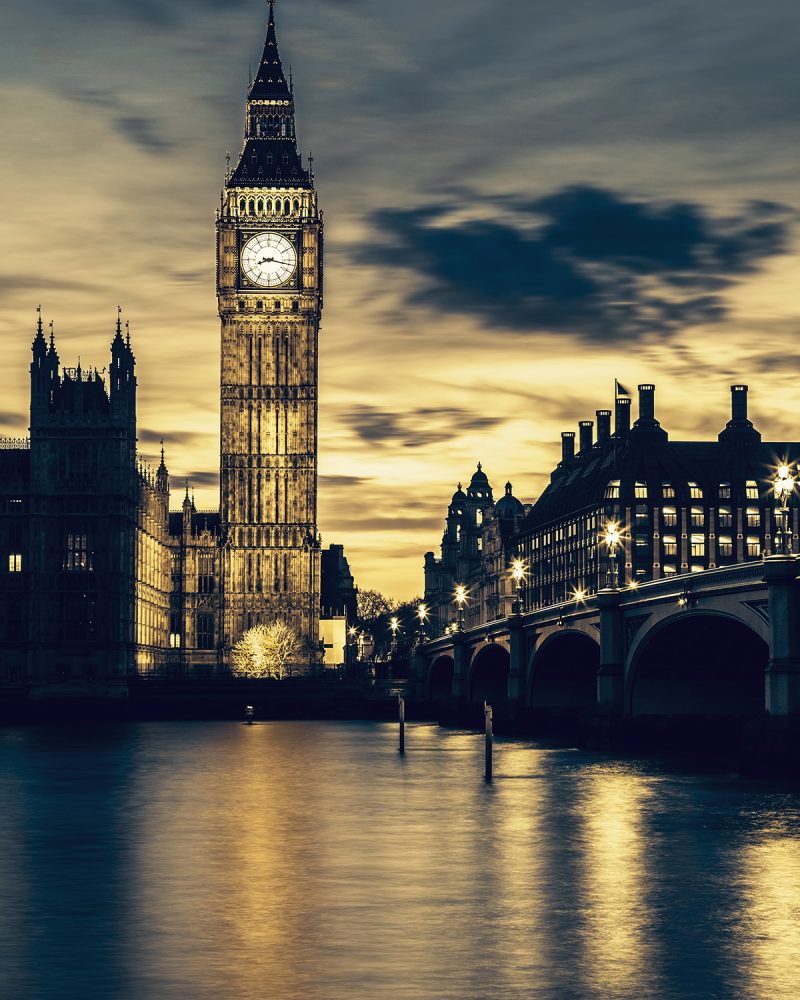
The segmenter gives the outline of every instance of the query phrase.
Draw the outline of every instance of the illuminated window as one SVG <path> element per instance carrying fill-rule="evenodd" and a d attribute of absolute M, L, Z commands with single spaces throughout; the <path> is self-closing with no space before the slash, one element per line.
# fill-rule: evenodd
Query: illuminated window
<path fill-rule="evenodd" d="M 695 482 L 689 482 L 688 484 L 690 496 L 691 499 L 703 499 L 703 491 L 699 484 Z"/>
<path fill-rule="evenodd" d="M 750 507 L 746 509 L 746 526 L 749 528 L 755 528 L 760 527 L 761 519 L 759 508 Z"/>
<path fill-rule="evenodd" d="M 664 555 L 667 556 L 677 557 L 678 552 L 677 545 L 677 540 L 676 536 L 663 535 L 663 545 Z"/>
<path fill-rule="evenodd" d="M 635 499 L 647 499 L 648 495 L 647 485 L 643 482 L 637 481 L 635 484 Z"/>
<path fill-rule="evenodd" d="M 481 525 L 483 522 L 483 512 L 480 508 L 476 510 L 475 518 L 476 516 L 476 525 Z"/>
<path fill-rule="evenodd" d="M 674 487 L 671 483 L 666 481 L 662 483 L 662 495 L 664 499 L 674 499 L 676 495 Z"/>
<path fill-rule="evenodd" d="M 747 499 L 759 499 L 759 493 L 758 484 L 754 481 L 751 480 L 746 482 L 745 493 Z"/>
<path fill-rule="evenodd" d="M 456 526 L 456 541 L 459 542 L 461 541 L 461 525 L 459 524 L 457 525 Z"/>
<path fill-rule="evenodd" d="M 675 564 L 664 564 L 662 567 L 662 572 L 664 576 L 676 575 L 677 571 Z"/>
<path fill-rule="evenodd" d="M 169 644 L 170 648 L 180 648 L 181 642 L 181 638 L 179 633 L 172 633 L 172 631 L 169 635 Z"/>
<path fill-rule="evenodd" d="M 696 558 L 705 556 L 705 538 L 703 534 L 693 534 L 690 536 L 691 542 L 691 555 Z"/>
<path fill-rule="evenodd" d="M 733 541 L 731 536 L 719 536 L 718 543 L 719 541 L 719 551 L 720 557 L 733 557 Z"/>
<path fill-rule="evenodd" d="M 693 506 L 691 509 L 691 527 L 703 527 L 705 523 L 705 515 L 702 507 Z"/>
<path fill-rule="evenodd" d="M 64 569 L 69 572 L 85 572 L 91 570 L 91 561 L 88 549 L 87 533 L 67 533 Z"/>
<path fill-rule="evenodd" d="M 480 536 L 477 539 L 477 551 L 482 553 L 483 549 L 483 540 Z"/>
<path fill-rule="evenodd" d="M 611 480 L 607 486 L 605 492 L 605 499 L 620 499 L 620 480 Z"/>
<path fill-rule="evenodd" d="M 761 550 L 760 539 L 756 536 L 748 536 L 746 540 L 747 556 L 751 558 L 756 558 L 760 556 Z"/>
<path fill-rule="evenodd" d="M 703 572 L 705 568 L 702 564 L 691 564 L 691 572 L 696 573 Z"/>
<path fill-rule="evenodd" d="M 645 505 L 637 505 L 635 509 L 635 522 L 636 526 L 646 527 L 649 523 L 649 508 Z"/>
<path fill-rule="evenodd" d="M 731 486 L 730 482 L 724 482 L 719 484 L 719 499 L 731 499 Z"/>
<path fill-rule="evenodd" d="M 22 571 L 22 553 L 9 553 L 8 568 L 10 573 L 18 573 Z"/>
<path fill-rule="evenodd" d="M 663 525 L 666 527 L 677 527 L 677 509 L 673 506 L 665 506 L 663 509 Z"/>
<path fill-rule="evenodd" d="M 731 528 L 733 525 L 733 520 L 732 509 L 729 507 L 719 507 L 719 526 L 723 528 Z"/>

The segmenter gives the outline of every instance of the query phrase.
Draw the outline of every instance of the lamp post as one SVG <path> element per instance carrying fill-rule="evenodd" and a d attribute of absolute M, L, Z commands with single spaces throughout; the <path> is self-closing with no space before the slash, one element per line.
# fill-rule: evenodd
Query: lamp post
<path fill-rule="evenodd" d="M 618 590 L 618 576 L 617 549 L 621 541 L 621 536 L 618 524 L 610 520 L 606 525 L 603 538 L 608 550 L 609 563 L 608 586 L 614 590 Z"/>
<path fill-rule="evenodd" d="M 516 597 L 515 606 L 512 604 L 512 613 L 524 613 L 523 593 L 522 589 L 526 574 L 526 569 L 524 563 L 518 558 L 512 562 L 512 576 L 515 582 L 516 588 Z"/>
<path fill-rule="evenodd" d="M 464 605 L 467 599 L 467 594 L 466 587 L 462 584 L 456 585 L 454 599 L 458 606 L 457 629 L 460 633 L 464 628 Z"/>
<path fill-rule="evenodd" d="M 426 637 L 425 634 L 425 624 L 429 616 L 429 612 L 426 604 L 422 603 L 418 607 L 416 612 L 419 623 L 419 640 L 420 644 L 424 643 Z"/>
<path fill-rule="evenodd" d="M 792 550 L 791 535 L 789 527 L 789 513 L 788 504 L 790 496 L 794 493 L 796 479 L 789 465 L 780 465 L 777 470 L 777 474 L 773 482 L 773 491 L 776 504 L 776 519 L 778 523 L 778 549 L 780 555 L 791 555 Z"/>
<path fill-rule="evenodd" d="M 397 617 L 393 616 L 390 620 L 389 625 L 392 635 L 392 639 L 391 652 L 393 656 L 396 651 L 397 645 L 397 635 L 400 625 Z"/>

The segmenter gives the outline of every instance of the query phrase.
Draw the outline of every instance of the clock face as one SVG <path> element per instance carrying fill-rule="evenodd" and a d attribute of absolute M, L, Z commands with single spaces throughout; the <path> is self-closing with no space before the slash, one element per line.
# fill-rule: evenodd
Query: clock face
<path fill-rule="evenodd" d="M 295 271 L 297 264 L 297 253 L 291 242 L 279 233 L 271 232 L 264 232 L 251 237 L 244 245 L 241 252 L 241 265 L 244 273 L 251 282 L 262 287 L 276 287 L 285 283 Z"/>

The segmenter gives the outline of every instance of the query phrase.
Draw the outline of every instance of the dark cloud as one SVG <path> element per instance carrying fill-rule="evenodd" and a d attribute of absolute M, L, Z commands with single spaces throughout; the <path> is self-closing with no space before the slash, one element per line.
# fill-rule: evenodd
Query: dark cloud
<path fill-rule="evenodd" d="M 463 201 L 405 210 L 378 210 L 371 215 L 375 233 L 392 233 L 391 241 L 375 242 L 355 253 L 359 260 L 414 272 L 419 280 L 409 292 L 407 301 L 449 313 L 478 315 L 488 326 L 521 332 L 542 331 L 569 333 L 591 342 L 624 342 L 674 334 L 691 325 L 721 322 L 729 314 L 723 293 L 770 258 L 788 249 L 790 210 L 770 202 L 752 202 L 733 218 L 712 217 L 701 205 L 690 202 L 648 202 L 595 186 L 569 186 L 537 200 L 518 201 L 514 216 L 499 212 L 496 218 L 461 221 L 451 215 Z M 469 204 L 489 210 L 493 203 L 474 194 Z"/>
<path fill-rule="evenodd" d="M 158 124 L 155 119 L 142 115 L 129 115 L 114 116 L 112 123 L 117 132 L 133 144 L 147 152 L 155 154 L 166 154 L 173 148 L 173 143 L 158 134 Z"/>
<path fill-rule="evenodd" d="M 206 434 L 188 431 L 183 432 L 170 429 L 164 431 L 145 428 L 138 431 L 138 439 L 140 444 L 147 445 L 160 445 L 163 438 L 167 449 L 171 446 L 188 446 L 194 444 L 200 440 L 207 438 Z"/>
<path fill-rule="evenodd" d="M 154 155 L 161 155 L 171 152 L 174 144 L 165 135 L 166 129 L 155 116 L 145 114 L 133 107 L 128 100 L 111 91 L 80 87 L 63 88 L 63 95 L 76 102 L 87 105 L 107 113 L 110 124 L 116 132 L 136 147 Z"/>
<path fill-rule="evenodd" d="M 333 490 L 342 489 L 348 489 L 356 487 L 362 487 L 373 481 L 371 477 L 367 477 L 351 475 L 320 475 L 319 480 L 320 488 Z"/>
<path fill-rule="evenodd" d="M 340 418 L 362 441 L 375 445 L 399 445 L 406 448 L 416 448 L 435 443 L 450 440 L 455 436 L 471 431 L 482 431 L 493 427 L 502 422 L 502 418 L 478 415 L 458 408 L 414 408 L 401 412 L 394 412 L 367 405 L 359 405 L 341 413 Z"/>
<path fill-rule="evenodd" d="M 207 487 L 214 488 L 218 487 L 219 483 L 219 474 L 216 472 L 202 471 L 188 472 L 185 477 L 180 477 L 188 480 L 191 487 L 203 488 Z"/>

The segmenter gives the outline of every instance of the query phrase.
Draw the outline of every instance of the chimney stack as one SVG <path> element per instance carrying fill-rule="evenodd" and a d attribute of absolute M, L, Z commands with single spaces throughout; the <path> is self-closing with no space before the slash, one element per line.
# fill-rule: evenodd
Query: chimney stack
<path fill-rule="evenodd" d="M 575 436 L 574 432 L 562 432 L 561 436 L 562 442 L 562 463 L 568 463 L 574 458 L 575 448 Z"/>
<path fill-rule="evenodd" d="M 593 445 L 593 431 L 594 421 L 579 421 L 579 453 L 584 453 L 590 451 Z"/>
<path fill-rule="evenodd" d="M 597 444 L 602 446 L 609 441 L 611 434 L 611 410 L 596 410 L 597 426 Z"/>
<path fill-rule="evenodd" d="M 642 384 L 638 386 L 639 396 L 639 421 L 643 423 L 650 423 L 655 420 L 654 405 L 655 384 Z"/>
<path fill-rule="evenodd" d="M 731 417 L 733 421 L 747 421 L 748 417 L 748 386 L 740 384 L 731 386 Z"/>
<path fill-rule="evenodd" d="M 630 431 L 631 425 L 631 399 L 628 397 L 617 397 L 616 402 L 615 427 L 615 433 L 617 437 L 621 437 L 625 435 Z"/>

